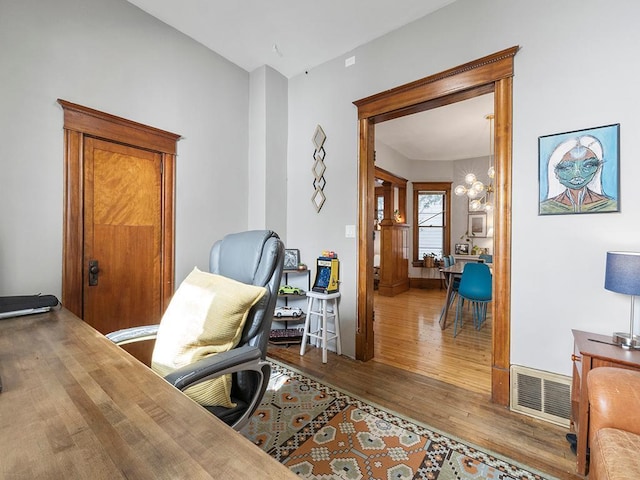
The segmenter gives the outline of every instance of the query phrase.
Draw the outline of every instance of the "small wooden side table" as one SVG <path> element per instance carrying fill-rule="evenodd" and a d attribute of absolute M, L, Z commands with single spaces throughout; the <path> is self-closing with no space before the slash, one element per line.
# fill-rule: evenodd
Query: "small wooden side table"
<path fill-rule="evenodd" d="M 587 455 L 589 431 L 589 404 L 587 388 L 587 375 L 591 369 L 606 366 L 640 370 L 640 350 L 626 350 L 612 343 L 612 336 L 603 335 L 576 330 L 572 330 L 574 338 L 573 369 L 571 401 L 571 428 L 576 433 L 577 441 L 577 449 L 576 470 L 578 474 L 585 475 L 587 470 Z"/>

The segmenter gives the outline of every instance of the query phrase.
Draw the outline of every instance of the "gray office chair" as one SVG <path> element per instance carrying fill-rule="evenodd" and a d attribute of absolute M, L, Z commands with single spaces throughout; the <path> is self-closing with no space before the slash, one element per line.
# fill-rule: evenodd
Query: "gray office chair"
<path fill-rule="evenodd" d="M 238 405 L 233 408 L 203 406 L 237 431 L 243 427 L 257 408 L 267 388 L 271 370 L 269 363 L 265 360 L 271 325 L 283 268 L 284 246 L 276 233 L 267 230 L 242 232 L 228 235 L 213 245 L 210 255 L 210 272 L 248 284 L 266 287 L 267 293 L 250 309 L 239 344 L 231 350 L 213 355 L 174 371 L 163 378 L 182 391 L 194 385 L 232 372 L 232 383 L 231 400 Z M 118 345 L 145 340 L 154 339 L 158 331 L 158 325 L 128 328 L 106 335 Z"/>

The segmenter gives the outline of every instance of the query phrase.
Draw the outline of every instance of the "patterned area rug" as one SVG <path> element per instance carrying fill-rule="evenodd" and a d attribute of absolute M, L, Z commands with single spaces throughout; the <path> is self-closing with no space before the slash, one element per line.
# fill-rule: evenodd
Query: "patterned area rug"
<path fill-rule="evenodd" d="M 486 479 L 497 480 L 545 480 L 553 478 L 479 450 L 353 397 L 292 370 L 278 363 L 272 362 L 273 369 L 269 387 L 258 410 L 241 433 L 302 478 L 317 480 L 389 480 L 393 479 L 464 480 Z"/>

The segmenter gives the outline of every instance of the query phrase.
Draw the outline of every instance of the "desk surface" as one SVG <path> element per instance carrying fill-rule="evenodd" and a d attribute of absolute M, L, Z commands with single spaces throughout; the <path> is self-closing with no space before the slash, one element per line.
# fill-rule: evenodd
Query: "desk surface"
<path fill-rule="evenodd" d="M 0 373 L 4 387 L 0 397 L 0 478 L 160 479 L 178 478 L 273 479 L 299 478 L 289 470 L 166 382 L 149 369 L 67 310 L 63 309 L 55 312 L 0 320 Z"/>

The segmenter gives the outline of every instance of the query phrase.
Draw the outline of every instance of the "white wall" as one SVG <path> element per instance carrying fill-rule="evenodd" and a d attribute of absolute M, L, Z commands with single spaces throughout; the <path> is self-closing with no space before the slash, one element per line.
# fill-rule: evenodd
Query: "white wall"
<path fill-rule="evenodd" d="M 263 66 L 251 72 L 250 76 L 249 133 L 248 162 L 250 175 L 248 177 L 248 229 L 263 229 L 266 222 L 266 211 L 264 203 L 266 192 L 266 165 L 265 160 L 267 155 L 266 136 L 267 125 L 266 82 L 267 67 Z"/>
<path fill-rule="evenodd" d="M 326 247 L 338 251 L 342 260 L 341 309 L 347 354 L 354 354 L 353 339 L 355 334 L 357 250 L 356 240 L 344 237 L 344 225 L 357 223 L 357 113 L 352 101 L 439 72 L 515 45 L 522 47 L 515 58 L 514 88 L 512 302 L 511 362 L 563 374 L 570 374 L 573 328 L 604 333 L 628 328 L 629 298 L 603 290 L 605 252 L 610 249 L 639 250 L 640 189 L 634 187 L 631 179 L 640 177 L 640 163 L 635 159 L 634 140 L 640 124 L 636 111 L 639 101 L 636 86 L 640 65 L 635 61 L 640 35 L 635 23 L 640 13 L 640 4 L 634 1 L 574 0 L 556 1 L 460 0 L 429 16 L 289 80 L 289 154 L 288 244 L 300 249 L 307 262 Z M 537 136 L 620 122 L 621 126 L 622 212 L 608 215 L 537 216 Z M 311 135 L 319 122 L 327 134 L 327 202 L 318 215 L 311 205 Z M 355 54 L 356 64 L 345 69 L 344 59 Z"/>
<path fill-rule="evenodd" d="M 433 14 L 289 80 L 286 213 L 287 246 L 301 249 L 302 261 L 312 266 L 322 249 L 336 250 L 340 256 L 344 353 L 355 355 L 357 239 L 345 238 L 345 225 L 357 225 L 357 114 L 352 101 L 439 72 L 514 45 L 522 46 L 515 58 L 513 159 L 512 363 L 569 375 L 573 328 L 605 333 L 628 328 L 629 298 L 603 290 L 605 251 L 612 249 L 640 250 L 640 191 L 631 181 L 640 176 L 640 163 L 635 160 L 635 132 L 639 131 L 637 81 L 640 65 L 635 61 L 640 35 L 636 27 L 640 6 L 635 0 L 542 0 L 535 2 L 504 0 L 459 0 Z M 60 291 L 62 227 L 62 111 L 55 100 L 61 98 L 181 134 L 178 148 L 176 276 L 179 282 L 194 265 L 206 268 L 210 243 L 227 232 L 245 229 L 248 224 L 249 74 L 122 0 L 21 0 L 0 3 L 0 127 L 4 148 L 0 166 L 0 294 Z M 622 213 L 572 216 L 537 216 L 537 136 L 620 122 L 621 128 Z M 326 133 L 326 202 L 319 214 L 311 204 L 312 134 L 319 123 Z M 283 200 L 265 193 L 272 203 L 264 214 L 265 222 Z M 355 54 L 356 64 L 345 69 L 344 59 Z M 270 95 L 281 96 L 282 81 L 275 87 Z"/>
<path fill-rule="evenodd" d="M 271 67 L 263 66 L 250 73 L 249 138 L 249 163 L 247 196 L 248 194 L 248 229 L 262 229 L 266 228 L 276 231 L 282 238 L 286 238 L 286 198 L 287 192 L 286 183 L 287 179 L 286 164 L 287 136 L 287 79 Z"/>
<path fill-rule="evenodd" d="M 286 238 L 287 217 L 286 212 L 287 184 L 287 164 L 286 159 L 287 153 L 288 117 L 288 80 L 273 68 L 267 67 L 267 138 L 267 156 L 265 160 L 266 169 L 265 188 L 265 196 L 262 200 L 266 211 L 266 221 L 264 227 L 278 232 L 282 238 Z M 248 175 L 251 179 L 251 171 Z"/>
<path fill-rule="evenodd" d="M 0 294 L 50 293 L 60 295 L 61 286 L 63 197 L 63 111 L 55 100 L 60 98 L 183 135 L 178 145 L 176 208 L 176 279 L 179 283 L 195 265 L 208 268 L 208 253 L 212 242 L 229 232 L 247 228 L 247 178 L 249 75 L 243 70 L 123 0 L 0 1 L 0 127 L 3 149 L 0 168 Z"/>

